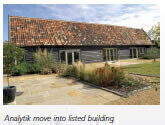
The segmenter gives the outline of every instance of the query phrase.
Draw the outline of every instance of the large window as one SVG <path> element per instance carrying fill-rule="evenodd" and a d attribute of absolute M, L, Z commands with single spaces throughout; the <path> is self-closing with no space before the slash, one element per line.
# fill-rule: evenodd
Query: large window
<path fill-rule="evenodd" d="M 67 61 L 69 62 L 66 62 L 70 65 L 73 64 L 72 52 L 67 52 Z"/>
<path fill-rule="evenodd" d="M 145 54 L 146 50 L 146 48 L 142 47 L 138 48 L 140 50 L 138 51 L 139 53 L 138 52 L 139 56 L 141 56 Z"/>
<path fill-rule="evenodd" d="M 60 54 L 60 59 L 62 64 L 65 64 L 66 62 L 65 51 L 62 51 Z"/>
<path fill-rule="evenodd" d="M 60 53 L 60 61 L 61 63 L 70 65 L 75 63 L 79 61 L 80 61 L 80 50 L 61 50 Z"/>
<path fill-rule="evenodd" d="M 138 56 L 138 48 L 134 47 L 132 48 L 130 48 L 130 58 L 137 58 Z"/>
<path fill-rule="evenodd" d="M 75 51 L 74 54 L 74 62 L 78 62 L 80 59 L 79 55 L 80 57 L 80 53 Z"/>
<path fill-rule="evenodd" d="M 118 53 L 117 48 L 106 48 L 104 49 L 103 50 L 103 57 L 104 61 L 111 61 L 119 59 L 118 58 Z"/>

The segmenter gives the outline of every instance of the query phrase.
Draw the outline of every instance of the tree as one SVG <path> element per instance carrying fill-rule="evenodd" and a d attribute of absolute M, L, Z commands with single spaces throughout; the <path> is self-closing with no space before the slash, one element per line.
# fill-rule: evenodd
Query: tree
<path fill-rule="evenodd" d="M 13 44 L 7 41 L 6 40 L 3 44 L 3 68 L 4 72 L 8 74 L 7 79 L 8 77 L 8 87 L 9 85 L 9 74 L 13 73 L 12 72 L 12 68 L 17 62 L 17 64 L 21 63 L 21 62 L 24 58 L 25 51 L 23 51 L 25 50 L 21 48 L 16 46 Z"/>
<path fill-rule="evenodd" d="M 157 43 L 160 48 L 160 23 L 158 23 L 158 24 L 153 26 L 148 32 L 148 34 L 152 40 L 153 39 L 156 43 L 157 41 Z"/>
<path fill-rule="evenodd" d="M 156 61 L 157 60 L 155 59 L 160 57 L 160 50 L 157 48 L 153 47 L 152 49 L 151 47 L 151 52 L 154 62 Z"/>

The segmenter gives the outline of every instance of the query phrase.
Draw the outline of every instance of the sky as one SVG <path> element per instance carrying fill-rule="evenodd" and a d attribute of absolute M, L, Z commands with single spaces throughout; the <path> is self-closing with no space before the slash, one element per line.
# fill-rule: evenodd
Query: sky
<path fill-rule="evenodd" d="M 8 15 L 16 16 L 20 16 L 38 18 L 52 19 L 61 20 L 72 21 L 85 22 L 102 24 L 106 24 L 124 26 L 135 28 L 142 28 L 147 32 L 154 25 L 158 22 L 160 22 L 160 10 L 159 5 L 155 4 L 4 4 L 3 7 L 3 41 L 8 40 Z"/>

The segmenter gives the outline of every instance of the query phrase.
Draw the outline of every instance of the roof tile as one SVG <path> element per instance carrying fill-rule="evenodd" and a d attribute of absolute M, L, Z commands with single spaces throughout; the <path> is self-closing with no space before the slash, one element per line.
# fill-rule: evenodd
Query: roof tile
<path fill-rule="evenodd" d="M 84 23 L 76 22 L 60 21 L 47 19 L 29 18 L 13 16 L 10 16 L 10 23 L 9 21 L 10 27 L 10 41 L 16 44 L 17 45 L 26 46 L 47 45 L 101 45 L 152 45 L 152 43 L 150 39 L 147 35 L 142 29 L 138 29 L 119 26 L 108 25 L 100 24 Z"/>

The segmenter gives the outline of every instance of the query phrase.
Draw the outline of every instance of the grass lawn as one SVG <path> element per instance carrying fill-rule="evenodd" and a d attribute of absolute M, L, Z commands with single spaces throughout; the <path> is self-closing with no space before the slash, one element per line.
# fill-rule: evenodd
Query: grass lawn
<path fill-rule="evenodd" d="M 150 75 L 160 75 L 160 61 L 156 61 L 156 62 L 147 63 L 141 64 L 136 64 L 128 66 L 122 67 L 126 70 L 124 71 L 138 73 Z"/>

